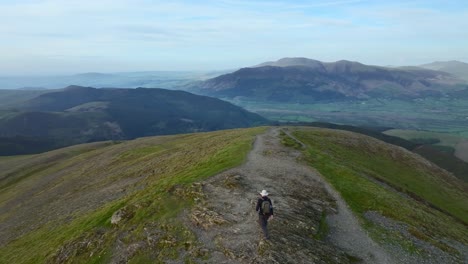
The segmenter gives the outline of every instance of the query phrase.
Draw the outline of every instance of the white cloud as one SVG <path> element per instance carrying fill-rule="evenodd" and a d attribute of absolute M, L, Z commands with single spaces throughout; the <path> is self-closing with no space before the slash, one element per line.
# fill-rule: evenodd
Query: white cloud
<path fill-rule="evenodd" d="M 395 64 L 394 58 L 398 57 L 419 60 L 423 57 L 454 57 L 468 54 L 468 37 L 464 30 L 468 27 L 468 10 L 466 6 L 453 11 L 441 10 L 420 3 L 406 4 L 401 3 L 387 4 L 355 0 L 303 1 L 236 1 L 232 0 L 214 1 L 148 1 L 112 0 L 89 1 L 34 0 L 30 1 L 0 1 L 0 71 L 8 72 L 11 65 L 27 62 L 28 71 L 47 67 L 50 60 L 50 67 L 59 60 L 62 66 L 69 60 L 72 66 L 91 61 L 83 58 L 99 58 L 101 69 L 95 68 L 88 70 L 97 71 L 112 71 L 119 67 L 127 67 L 119 70 L 129 70 L 140 62 L 148 70 L 165 68 L 169 65 L 175 69 L 202 68 L 227 68 L 249 65 L 253 60 L 274 59 L 285 56 L 306 56 L 324 60 L 341 59 L 359 60 L 376 64 Z M 205 61 L 201 66 L 198 61 Z"/>

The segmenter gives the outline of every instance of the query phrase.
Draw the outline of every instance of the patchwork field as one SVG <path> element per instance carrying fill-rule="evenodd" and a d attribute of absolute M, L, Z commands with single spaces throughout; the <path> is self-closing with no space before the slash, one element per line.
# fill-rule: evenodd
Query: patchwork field
<path fill-rule="evenodd" d="M 429 144 L 440 149 L 451 153 L 463 161 L 468 162 L 468 138 L 464 135 L 462 136 L 454 134 L 446 133 L 440 133 L 428 131 L 412 130 L 392 129 L 384 132 L 385 134 L 402 138 L 413 142 L 425 144 Z"/>
<path fill-rule="evenodd" d="M 230 101 L 233 103 L 243 107 L 250 111 L 258 113 L 272 120 L 283 122 L 313 122 L 317 121 L 341 124 L 360 126 L 389 127 L 394 128 L 418 130 L 425 130 L 451 134 L 461 137 L 468 138 L 468 100 L 454 99 L 430 99 L 410 100 L 406 101 L 400 100 L 396 100 L 374 99 L 365 101 L 320 103 L 312 104 L 295 104 L 267 103 L 261 102 L 238 99 Z"/>
<path fill-rule="evenodd" d="M 384 132 L 385 134 L 402 138 L 411 141 L 416 141 L 422 139 L 437 139 L 439 142 L 433 144 L 437 145 L 446 146 L 450 147 L 455 148 L 458 143 L 464 140 L 464 138 L 460 136 L 457 136 L 453 134 L 446 133 L 430 132 L 432 131 L 414 130 L 392 129 Z"/>

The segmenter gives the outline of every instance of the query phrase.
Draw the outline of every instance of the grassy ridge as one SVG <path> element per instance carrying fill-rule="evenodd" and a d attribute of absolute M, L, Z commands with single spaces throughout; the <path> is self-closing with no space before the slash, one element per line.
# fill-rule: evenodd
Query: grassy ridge
<path fill-rule="evenodd" d="M 467 182 L 468 182 L 468 164 L 452 154 L 454 150 L 451 146 L 433 145 L 425 145 L 428 143 L 417 143 L 398 137 L 385 134 L 375 130 L 375 128 L 356 127 L 352 126 L 331 124 L 327 123 L 314 122 L 312 123 L 295 124 L 295 126 L 308 126 L 334 129 L 354 132 L 372 137 L 390 144 L 399 146 L 416 153 L 420 155 L 444 169 L 452 173 L 457 177 Z M 459 142 L 462 138 L 447 134 L 422 131 L 422 135 L 427 134 L 436 136 L 423 137 L 425 136 L 419 137 L 415 134 L 418 139 L 415 141 L 431 142 L 442 141 L 446 142 L 445 138 L 452 139 L 457 139 Z M 461 146 L 463 143 L 468 141 L 461 141 L 456 148 L 458 155 L 468 154 L 468 150 L 462 150 L 463 146 Z M 384 128 L 376 128 L 383 131 L 406 131 L 404 130 L 388 130 Z M 441 136 L 444 138 L 437 138 Z"/>
<path fill-rule="evenodd" d="M 78 204 L 83 194 L 94 197 L 105 188 L 113 199 L 104 199 L 89 207 L 83 205 L 69 215 L 73 219 L 65 222 L 60 217 L 37 225 L 34 230 L 23 235 L 0 248 L 0 263 L 43 263 L 47 261 L 66 263 L 104 263 L 119 257 L 119 251 L 126 252 L 132 263 L 156 262 L 177 257 L 181 251 L 191 252 L 185 258 L 193 258 L 197 251 L 195 237 L 174 216 L 183 208 L 190 205 L 197 195 L 196 188 L 190 184 L 242 163 L 251 147 L 254 135 L 263 132 L 264 128 L 234 130 L 167 137 L 145 138 L 114 145 L 103 146 L 94 150 L 57 160 L 48 170 L 41 170 L 27 177 L 21 176 L 19 182 L 8 185 L 9 191 L 4 198 L 4 189 L 0 194 L 0 201 L 9 202 L 26 190 L 25 185 L 35 185 L 39 179 L 64 172 L 62 176 L 53 178 L 36 193 L 37 199 L 41 200 L 44 189 L 48 190 L 53 200 L 58 201 L 56 205 L 59 209 L 61 200 L 69 206 L 71 201 Z M 116 210 L 121 210 L 124 216 L 122 222 L 117 226 L 110 226 L 110 218 Z M 6 221 L 11 215 L 11 211 L 0 216 L 0 221 Z M 67 193 L 56 193 L 52 191 L 57 187 L 67 189 Z M 15 177 L 18 170 L 12 169 L 9 177 Z M 133 251 L 124 249 L 132 245 L 138 248 Z M 71 188 L 63 182 L 73 182 L 75 187 Z M 11 162 L 16 169 L 18 165 L 8 158 L 5 163 Z M 148 246 L 140 246 L 150 240 L 155 241 Z M 117 183 L 121 184 L 113 192 L 112 187 Z M 127 190 L 124 195 L 120 195 L 122 188 Z M 34 216 L 40 218 L 47 215 Z M 44 210 L 48 205 L 42 205 Z"/>
<path fill-rule="evenodd" d="M 449 238 L 468 244 L 468 232 L 466 228 L 468 221 L 468 186 L 463 182 L 447 174 L 423 160 L 408 152 L 368 137 L 348 132 L 324 129 L 298 129 L 293 134 L 308 146 L 306 152 L 307 162 L 320 171 L 341 194 L 351 208 L 369 227 L 373 224 L 365 220 L 364 214 L 369 211 L 375 211 L 387 217 L 408 224 L 410 233 L 430 242 L 444 250 L 450 251 L 450 247 L 439 241 L 441 237 Z M 433 208 L 408 197 L 408 194 L 424 200 L 449 213 L 452 217 Z M 385 184 L 378 183 L 378 181 L 388 182 L 394 189 Z M 383 231 L 379 230 L 375 234 Z"/>

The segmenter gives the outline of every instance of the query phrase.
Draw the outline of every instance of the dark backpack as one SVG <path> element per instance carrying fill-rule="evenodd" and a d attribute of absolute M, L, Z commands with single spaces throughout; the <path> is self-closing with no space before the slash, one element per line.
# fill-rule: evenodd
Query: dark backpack
<path fill-rule="evenodd" d="M 270 201 L 266 200 L 265 199 L 262 203 L 261 207 L 261 211 L 263 215 L 267 215 L 271 214 L 271 205 Z"/>

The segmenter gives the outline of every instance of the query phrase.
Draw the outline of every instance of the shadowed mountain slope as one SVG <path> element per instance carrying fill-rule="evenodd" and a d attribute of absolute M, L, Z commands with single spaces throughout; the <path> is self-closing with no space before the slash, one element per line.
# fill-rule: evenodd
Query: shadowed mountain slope
<path fill-rule="evenodd" d="M 264 118 L 229 103 L 213 98 L 195 95 L 181 91 L 173 91 L 161 89 L 98 89 L 87 87 L 71 86 L 63 90 L 43 94 L 24 103 L 12 111 L 0 117 L 0 137 L 7 138 L 24 137 L 32 139 L 55 140 L 56 144 L 50 148 L 60 146 L 102 140 L 111 140 L 128 139 L 145 136 L 194 132 L 253 126 L 267 123 Z M 10 145 L 11 150 L 5 150 L 3 154 L 34 153 L 37 149 L 22 153 L 20 144 L 16 149 Z"/>

